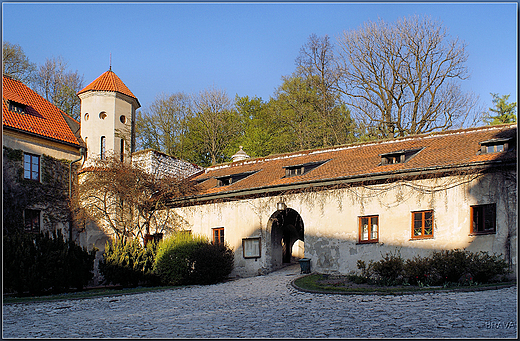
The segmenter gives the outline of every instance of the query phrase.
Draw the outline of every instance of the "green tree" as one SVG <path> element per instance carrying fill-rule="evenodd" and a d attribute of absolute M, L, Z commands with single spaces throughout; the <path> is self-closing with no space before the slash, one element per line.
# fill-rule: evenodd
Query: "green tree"
<path fill-rule="evenodd" d="M 296 60 L 297 68 L 296 74 L 302 77 L 308 81 L 316 92 L 316 98 L 313 102 L 315 110 L 319 117 L 321 128 L 322 146 L 328 146 L 348 143 L 353 142 L 355 126 L 353 121 L 350 116 L 350 112 L 342 101 L 340 93 L 335 86 L 338 80 L 338 73 L 334 59 L 334 46 L 327 35 L 322 37 L 312 34 L 308 39 L 307 43 L 300 49 L 300 53 Z"/>
<path fill-rule="evenodd" d="M 256 97 L 250 98 L 248 96 L 240 97 L 237 96 L 235 100 L 235 106 L 240 118 L 241 128 L 241 132 L 235 141 L 231 146 L 231 155 L 237 151 L 241 144 L 250 157 L 264 157 L 279 152 L 279 140 L 283 134 L 283 126 L 281 121 L 275 116 L 270 108 L 270 104 L 265 102 L 260 98 Z"/>
<path fill-rule="evenodd" d="M 193 100 L 193 114 L 188 120 L 188 131 L 185 137 L 186 148 L 191 151 L 191 155 L 187 155 L 187 160 L 203 166 L 213 165 L 230 160 L 226 149 L 237 137 L 240 132 L 240 123 L 239 118 L 232 101 L 222 89 L 212 88 L 200 92 Z"/>
<path fill-rule="evenodd" d="M 517 102 L 509 103 L 506 101 L 510 98 L 510 94 L 501 96 L 495 93 L 491 93 L 493 100 L 494 108 L 489 108 L 489 112 L 484 118 L 484 120 L 487 124 L 494 125 L 510 123 L 514 123 L 517 122 L 516 112 Z"/>
<path fill-rule="evenodd" d="M 36 65 L 30 62 L 20 45 L 5 41 L 3 42 L 2 65 L 3 74 L 29 85 L 34 81 L 36 70 Z"/>
<path fill-rule="evenodd" d="M 146 111 L 139 111 L 137 116 L 136 125 L 138 140 L 138 147 L 142 149 L 150 148 L 182 159 L 186 158 L 187 154 L 185 143 L 185 138 L 188 128 L 187 123 L 188 119 L 191 115 L 191 99 L 189 95 L 182 93 L 177 93 L 169 95 L 162 93 L 155 97 L 155 100 Z"/>

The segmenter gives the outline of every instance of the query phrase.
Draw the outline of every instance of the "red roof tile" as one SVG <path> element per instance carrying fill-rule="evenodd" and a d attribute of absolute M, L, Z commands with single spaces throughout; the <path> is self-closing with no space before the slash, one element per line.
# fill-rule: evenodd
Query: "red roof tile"
<path fill-rule="evenodd" d="M 75 145 L 79 145 L 79 141 L 71 130 L 64 117 L 65 113 L 39 95 L 21 82 L 10 78 L 4 75 L 2 92 L 3 96 L 3 126 L 6 128 L 11 128 L 39 135 L 46 138 L 50 138 Z M 26 106 L 24 114 L 9 110 L 8 101 L 19 103 Z"/>
<path fill-rule="evenodd" d="M 516 138 L 517 125 L 506 125 L 456 130 L 426 135 L 421 135 L 391 140 L 369 142 L 330 148 L 304 151 L 247 160 L 210 167 L 195 179 L 201 182 L 199 195 L 228 194 L 247 190 L 273 188 L 280 186 L 310 183 L 318 184 L 323 181 L 358 177 L 360 179 L 376 175 L 389 176 L 398 172 L 403 173 L 415 171 L 425 171 L 429 169 L 455 167 L 497 161 L 516 162 L 516 148 L 504 153 L 479 154 L 480 143 L 495 138 Z M 380 155 L 408 149 L 423 148 L 405 163 L 382 165 Z M 326 160 L 329 160 L 313 170 L 298 176 L 285 177 L 285 171 L 284 167 Z M 243 173 L 257 171 L 243 179 L 229 185 L 218 187 L 216 178 L 230 175 Z"/>
<path fill-rule="evenodd" d="M 121 80 L 113 71 L 109 70 L 104 73 L 91 83 L 85 87 L 85 88 L 78 92 L 78 95 L 85 92 L 90 91 L 105 91 L 118 92 L 133 98 L 137 100 L 135 96 Z"/>

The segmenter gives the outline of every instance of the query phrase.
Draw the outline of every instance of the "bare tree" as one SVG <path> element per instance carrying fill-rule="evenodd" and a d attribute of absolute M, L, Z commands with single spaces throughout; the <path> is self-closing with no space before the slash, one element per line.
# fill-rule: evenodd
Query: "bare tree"
<path fill-rule="evenodd" d="M 78 187 L 78 206 L 82 206 L 82 211 L 91 220 L 97 222 L 100 226 L 112 233 L 119 239 L 143 237 L 145 233 L 171 231 L 176 229 L 179 217 L 166 208 L 166 203 L 173 198 L 193 194 L 196 189 L 196 185 L 184 178 L 160 175 L 148 172 L 139 166 L 131 163 L 123 162 L 114 157 L 108 157 L 103 160 L 99 160 L 86 171 L 81 174 Z"/>
<path fill-rule="evenodd" d="M 26 84 L 26 85 L 30 85 L 34 79 L 34 75 L 36 71 L 36 65 L 30 62 L 20 45 L 14 44 L 5 41 L 3 42 L 2 61 L 2 69 L 4 74 L 12 78 L 20 81 Z"/>
<path fill-rule="evenodd" d="M 43 97 L 63 111 L 73 117 L 74 119 L 79 120 L 80 112 L 80 100 L 75 94 L 83 88 L 83 76 L 76 71 L 74 72 L 67 71 L 68 65 L 61 57 L 54 57 L 47 59 L 45 63 L 39 67 L 36 77 L 35 83 L 37 92 Z"/>
<path fill-rule="evenodd" d="M 441 24 L 426 17 L 411 16 L 390 24 L 382 20 L 367 23 L 357 30 L 345 31 L 338 41 L 339 48 L 338 59 L 338 89 L 346 95 L 345 100 L 359 120 L 369 129 L 377 129 L 379 137 L 396 137 L 448 129 L 454 126 L 463 125 L 476 105 L 477 99 L 472 93 L 463 93 L 458 82 L 468 78 L 468 71 L 465 65 L 467 59 L 466 44 L 458 39 L 450 39 L 447 31 Z"/>
<path fill-rule="evenodd" d="M 224 91 L 220 89 L 212 88 L 207 90 L 201 91 L 199 95 L 194 98 L 193 116 L 190 120 L 189 127 L 190 130 L 188 139 L 193 147 L 202 158 L 199 160 L 191 160 L 200 164 L 205 164 L 209 162 L 214 165 L 218 162 L 222 162 L 226 160 L 225 149 L 240 131 L 240 121 L 232 101 Z M 207 156 L 208 160 L 205 162 L 203 156 Z"/>

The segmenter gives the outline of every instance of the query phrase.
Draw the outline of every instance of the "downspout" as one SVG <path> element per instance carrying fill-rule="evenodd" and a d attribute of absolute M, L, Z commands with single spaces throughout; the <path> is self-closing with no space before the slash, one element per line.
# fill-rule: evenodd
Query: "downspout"
<path fill-rule="evenodd" d="M 69 165 L 69 200 L 71 200 L 72 192 L 72 165 L 77 162 L 82 160 L 85 152 L 85 148 L 81 146 L 79 150 L 80 154 L 80 158 L 75 160 L 71 161 Z M 72 241 L 72 217 L 69 221 L 69 241 Z"/>

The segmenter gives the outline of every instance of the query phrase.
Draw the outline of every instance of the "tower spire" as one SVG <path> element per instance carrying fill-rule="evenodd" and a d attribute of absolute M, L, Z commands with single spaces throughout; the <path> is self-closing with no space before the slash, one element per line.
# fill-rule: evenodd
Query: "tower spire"
<path fill-rule="evenodd" d="M 111 67 L 112 61 L 111 52 L 110 54 L 110 58 L 109 71 L 111 71 Z"/>

